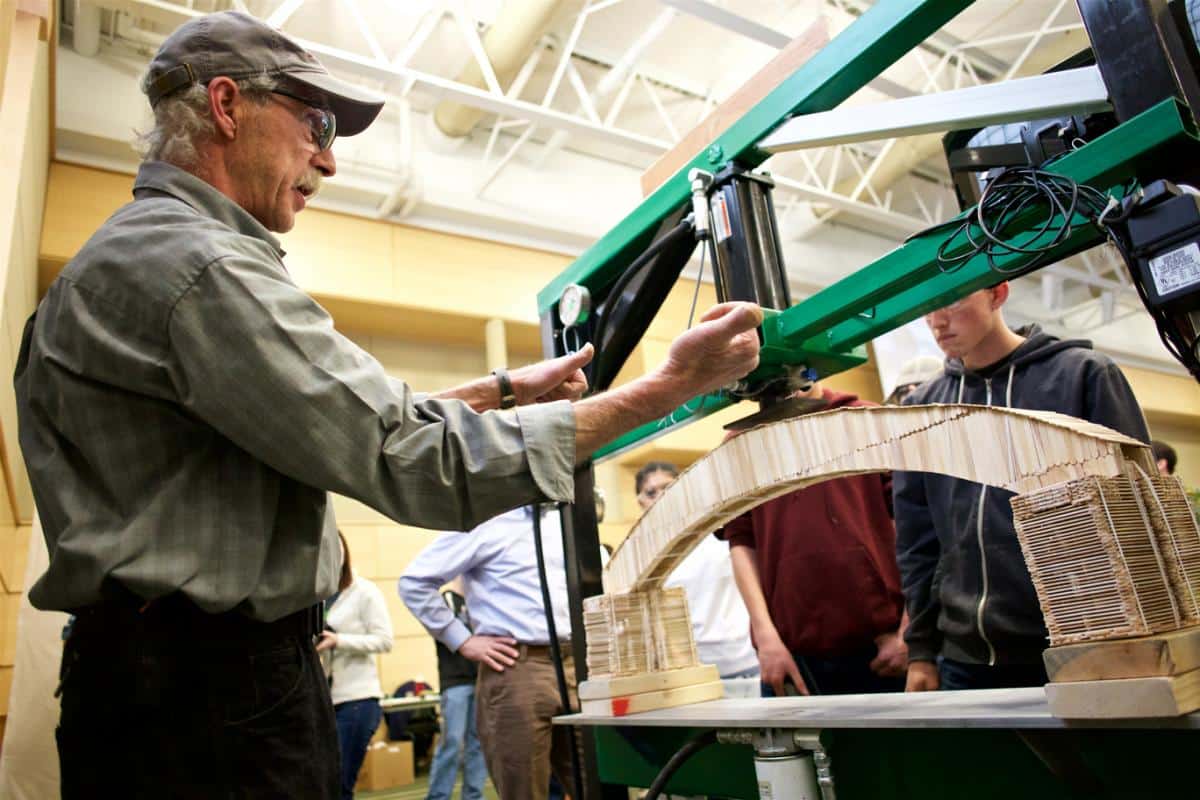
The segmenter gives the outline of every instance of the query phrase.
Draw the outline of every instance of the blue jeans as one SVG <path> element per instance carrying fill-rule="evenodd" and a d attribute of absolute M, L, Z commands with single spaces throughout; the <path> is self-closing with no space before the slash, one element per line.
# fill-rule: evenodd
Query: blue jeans
<path fill-rule="evenodd" d="M 441 692 L 442 728 L 437 748 L 430 770 L 430 788 L 425 800 L 449 800 L 452 794 L 460 763 L 463 762 L 463 779 L 462 800 L 481 800 L 483 787 L 487 774 L 485 762 L 477 735 L 475 717 L 475 686 L 470 684 L 449 687 Z"/>
<path fill-rule="evenodd" d="M 939 664 L 940 689 L 948 690 L 1014 688 L 1036 686 L 1042 686 L 1049 681 L 1043 664 L 1015 664 L 991 666 L 957 661 L 942 657 Z"/>
<path fill-rule="evenodd" d="M 889 677 L 878 675 L 870 669 L 870 663 L 877 655 L 877 649 L 873 644 L 858 652 L 847 655 L 821 657 L 792 654 L 811 695 L 830 695 L 904 692 L 905 680 L 903 676 Z M 774 697 L 774 691 L 771 686 L 763 683 L 762 691 L 763 697 Z"/>
<path fill-rule="evenodd" d="M 339 703 L 334 708 L 341 754 L 341 800 L 352 800 L 354 793 L 354 787 L 371 738 L 378 728 L 382 718 L 382 710 L 376 697 Z"/>

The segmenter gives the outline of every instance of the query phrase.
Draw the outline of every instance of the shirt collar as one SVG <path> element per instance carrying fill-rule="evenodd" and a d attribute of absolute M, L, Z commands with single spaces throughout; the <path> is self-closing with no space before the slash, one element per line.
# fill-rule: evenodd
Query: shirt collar
<path fill-rule="evenodd" d="M 204 215 L 208 216 L 242 234 L 261 239 L 272 247 L 281 257 L 285 254 L 278 239 L 250 214 L 206 181 L 169 163 L 158 161 L 146 161 L 139 167 L 133 190 L 135 198 L 147 189 L 162 192 L 182 201 Z"/>

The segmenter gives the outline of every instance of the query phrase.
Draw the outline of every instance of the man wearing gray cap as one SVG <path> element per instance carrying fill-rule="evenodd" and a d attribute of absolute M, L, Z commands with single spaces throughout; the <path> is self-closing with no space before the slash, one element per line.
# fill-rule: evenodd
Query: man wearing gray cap
<path fill-rule="evenodd" d="M 581 371 L 592 350 L 477 380 L 435 396 L 418 395 L 334 330 L 328 314 L 290 280 L 275 233 L 287 231 L 321 182 L 336 172 L 332 141 L 364 130 L 381 110 L 380 101 L 331 77 L 304 49 L 251 16 L 227 12 L 190 20 L 167 39 L 152 62 L 143 85 L 156 115 L 130 203 L 115 213 L 66 266 L 26 326 L 15 378 L 22 447 L 51 556 L 48 570 L 29 591 L 34 606 L 78 615 L 63 654 L 58 738 L 64 797 L 333 798 L 338 794 L 337 741 L 329 695 L 314 649 L 318 604 L 336 590 L 341 554 L 326 491 L 352 496 L 398 521 L 438 529 L 467 529 L 508 509 L 537 500 L 571 501 L 574 463 L 617 435 L 752 370 L 757 361 L 756 306 L 721 304 L 674 343 L 662 367 L 611 392 L 575 402 L 587 387 Z"/>

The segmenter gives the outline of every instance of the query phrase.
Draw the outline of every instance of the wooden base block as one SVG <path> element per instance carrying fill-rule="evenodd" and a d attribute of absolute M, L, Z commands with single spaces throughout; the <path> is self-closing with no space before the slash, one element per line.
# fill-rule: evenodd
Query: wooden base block
<path fill-rule="evenodd" d="M 1157 676 L 1172 676 L 1200 669 L 1200 625 L 1169 633 L 1125 639 L 1110 640 L 1052 647 L 1044 651 L 1043 658 L 1050 682 L 1086 681 Z"/>
<path fill-rule="evenodd" d="M 724 697 L 724 688 L 720 680 L 668 689 L 589 700 L 581 700 L 581 713 L 618 717 L 641 712 L 684 705 L 718 699 Z"/>
<path fill-rule="evenodd" d="M 1175 717 L 1200 709 L 1200 668 L 1180 675 L 1087 681 L 1051 683 L 1045 686 L 1050 711 L 1057 717 L 1072 719 L 1101 719 Z"/>
<path fill-rule="evenodd" d="M 646 673 L 622 677 L 593 679 L 585 681 L 579 686 L 578 696 L 582 700 L 604 699 L 633 694 L 664 690 L 719 680 L 719 673 L 715 665 L 702 665 L 695 667 Z"/>

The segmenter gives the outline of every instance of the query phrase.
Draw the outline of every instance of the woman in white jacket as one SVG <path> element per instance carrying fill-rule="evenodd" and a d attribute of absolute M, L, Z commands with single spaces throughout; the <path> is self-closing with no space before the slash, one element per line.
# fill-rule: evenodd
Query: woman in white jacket
<path fill-rule="evenodd" d="M 326 627 L 317 646 L 318 651 L 331 651 L 331 693 L 334 706 L 341 753 L 341 795 L 344 800 L 351 800 L 358 774 L 370 740 L 380 723 L 382 715 L 379 699 L 383 696 L 376 663 L 376 654 L 390 651 L 393 644 L 393 630 L 383 594 L 374 583 L 353 573 L 346 540 L 339 531 L 343 555 L 339 591 L 326 601 Z"/>

